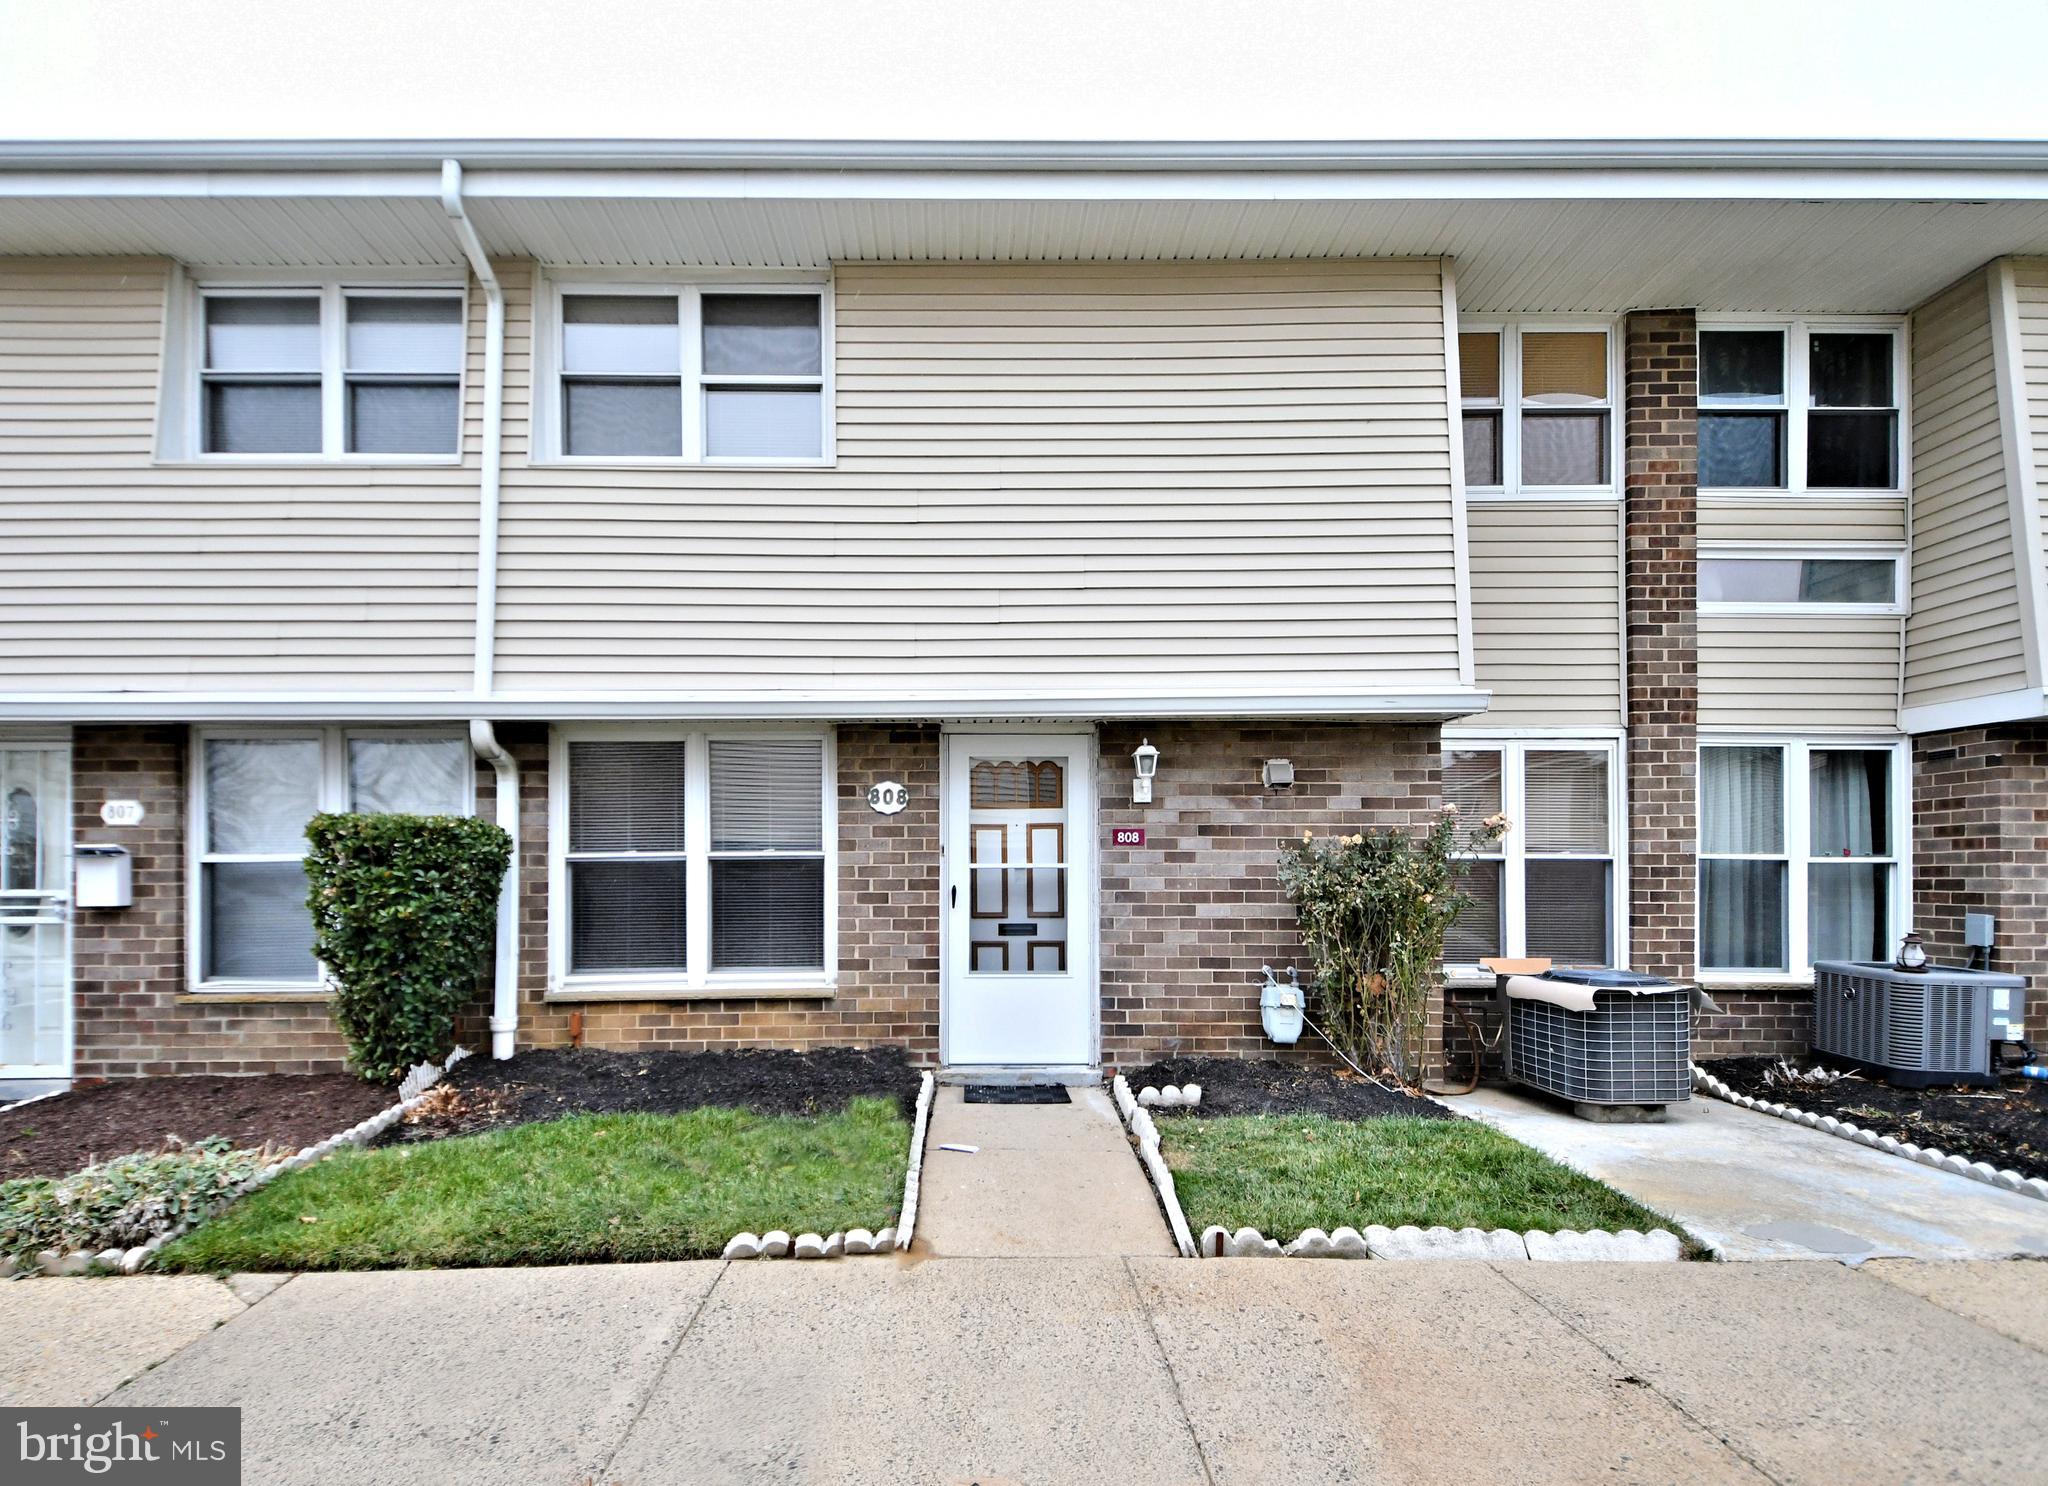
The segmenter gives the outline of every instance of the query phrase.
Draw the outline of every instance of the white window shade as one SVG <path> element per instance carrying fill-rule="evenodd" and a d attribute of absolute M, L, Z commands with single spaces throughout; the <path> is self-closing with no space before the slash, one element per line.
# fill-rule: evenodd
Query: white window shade
<path fill-rule="evenodd" d="M 1603 751 L 1529 751 L 1526 764 L 1523 831 L 1529 851 L 1604 854 L 1609 848 L 1608 755 Z"/>
<path fill-rule="evenodd" d="M 574 852 L 627 852 L 680 853 L 685 850 L 686 750 L 681 741 L 581 742 L 571 744 L 569 776 L 570 850 Z"/>
<path fill-rule="evenodd" d="M 305 826 L 320 809 L 321 744 L 313 738 L 209 739 L 205 746 L 207 821 L 206 851 L 222 855 L 302 854 L 307 848 Z"/>
<path fill-rule="evenodd" d="M 349 808 L 357 812 L 450 815 L 463 813 L 467 807 L 470 782 L 470 749 L 463 740 L 450 738 L 377 738 L 355 737 L 348 740 Z"/>
<path fill-rule="evenodd" d="M 463 352 L 462 301 L 454 295 L 387 296 L 351 295 L 347 303 L 346 360 L 351 372 L 440 374 L 453 375 L 459 371 Z"/>
<path fill-rule="evenodd" d="M 822 850 L 822 742 L 814 738 L 758 740 L 716 740 L 711 743 L 711 846 L 715 852 L 814 851 Z"/>

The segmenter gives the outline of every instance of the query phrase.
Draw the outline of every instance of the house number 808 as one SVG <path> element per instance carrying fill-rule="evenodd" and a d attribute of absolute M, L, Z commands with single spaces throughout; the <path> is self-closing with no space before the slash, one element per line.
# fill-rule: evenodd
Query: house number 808
<path fill-rule="evenodd" d="M 884 781 L 873 785 L 868 789 L 866 798 L 871 809 L 880 814 L 891 815 L 901 812 L 908 803 L 908 790 L 902 782 Z"/>

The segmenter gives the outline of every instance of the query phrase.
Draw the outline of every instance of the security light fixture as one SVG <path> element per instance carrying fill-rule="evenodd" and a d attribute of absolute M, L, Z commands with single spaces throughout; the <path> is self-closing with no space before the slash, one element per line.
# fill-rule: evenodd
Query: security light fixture
<path fill-rule="evenodd" d="M 1135 771 L 1131 802 L 1138 804 L 1150 804 L 1153 798 L 1153 780 L 1157 770 L 1160 751 L 1146 739 L 1132 754 Z"/>

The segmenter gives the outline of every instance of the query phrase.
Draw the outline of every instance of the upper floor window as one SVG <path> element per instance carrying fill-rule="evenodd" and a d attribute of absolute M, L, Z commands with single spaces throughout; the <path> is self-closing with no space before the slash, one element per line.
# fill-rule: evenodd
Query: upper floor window
<path fill-rule="evenodd" d="M 1704 490 L 1897 490 L 1900 484 L 1899 336 L 1894 329 L 1801 322 L 1779 325 L 1748 325 L 1702 328 L 1699 335 L 1699 485 Z"/>
<path fill-rule="evenodd" d="M 196 450 L 202 454 L 237 456 L 454 456 L 460 451 L 464 297 L 458 291 L 393 287 L 357 288 L 332 283 L 318 286 L 209 288 L 200 296 Z"/>
<path fill-rule="evenodd" d="M 1460 332 L 1459 353 L 1466 487 L 1479 492 L 1566 494 L 1611 490 L 1614 434 L 1611 338 L 1606 328 L 1525 322 Z"/>
<path fill-rule="evenodd" d="M 703 462 L 800 462 L 824 459 L 828 442 L 827 316 L 821 290 L 614 286 L 562 287 L 559 294 L 553 455 L 571 459 Z"/>
<path fill-rule="evenodd" d="M 1900 589 L 1900 559 L 1895 555 L 1817 554 L 1757 551 L 1702 553 L 1698 560 L 1698 601 L 1703 611 L 1730 613 L 1791 613 L 1846 612 L 1874 614 L 1904 612 Z"/>

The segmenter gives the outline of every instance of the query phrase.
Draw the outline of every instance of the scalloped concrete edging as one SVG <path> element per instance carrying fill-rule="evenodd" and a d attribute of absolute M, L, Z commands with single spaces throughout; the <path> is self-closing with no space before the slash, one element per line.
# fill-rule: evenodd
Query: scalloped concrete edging
<path fill-rule="evenodd" d="M 1970 1162 L 1961 1157 L 1884 1136 L 1831 1116 L 1820 1116 L 1787 1105 L 1745 1096 L 1695 1063 L 1691 1065 L 1693 1087 L 1736 1106 L 1769 1115 L 1929 1167 L 1973 1179 L 2004 1190 L 2041 1200 L 2048 1200 L 2048 1180 L 2022 1177 L 2016 1170 L 1996 1168 L 1985 1162 Z"/>
<path fill-rule="evenodd" d="M 1669 1262 L 1682 1258 L 1682 1245 L 1669 1230 L 1607 1232 L 1497 1230 L 1369 1226 L 1363 1232 L 1347 1226 L 1330 1232 L 1310 1227 L 1286 1245 L 1247 1226 L 1233 1232 L 1214 1224 L 1202 1233 L 1200 1251 L 1203 1257 L 1328 1258 L 1391 1261 L 1417 1260 Z"/>
<path fill-rule="evenodd" d="M 794 1236 L 777 1229 L 761 1235 L 743 1231 L 729 1240 L 720 1257 L 728 1261 L 788 1257 L 810 1260 L 885 1253 L 911 1247 L 920 1193 L 922 1163 L 930 1111 L 936 1088 L 934 1073 L 927 1071 L 921 1077 L 898 1226 L 887 1226 L 873 1233 L 861 1228 L 823 1235 L 807 1232 Z"/>
<path fill-rule="evenodd" d="M 401 1100 L 350 1127 L 264 1167 L 197 1218 L 156 1234 L 145 1243 L 125 1250 L 110 1248 L 96 1253 L 83 1249 L 61 1254 L 52 1250 L 40 1252 L 33 1267 L 20 1266 L 11 1260 L 0 1260 L 0 1279 L 15 1274 L 76 1275 L 96 1271 L 135 1274 L 164 1246 L 218 1215 L 229 1206 L 288 1172 L 316 1164 L 345 1145 L 366 1146 L 410 1111 L 454 1064 L 471 1055 L 466 1048 L 456 1047 L 442 1064 L 419 1063 L 400 1080 Z"/>
<path fill-rule="evenodd" d="M 1182 1257 L 1196 1257 L 1198 1251 L 1177 1195 L 1172 1174 L 1163 1157 L 1157 1128 L 1148 1109 L 1141 1106 L 1139 1096 L 1134 1096 L 1124 1075 L 1119 1072 L 1112 1081 L 1111 1091 L 1114 1104 L 1136 1146 L 1138 1157 L 1152 1184 L 1167 1218 L 1177 1250 Z M 1194 1097 L 1188 1098 L 1183 1090 L 1170 1091 L 1183 1096 L 1175 1103 L 1194 1104 L 1200 1101 L 1199 1085 L 1189 1085 Z"/>
<path fill-rule="evenodd" d="M 1168 1085 L 1164 1090 L 1153 1086 L 1146 1086 L 1137 1093 L 1137 1103 L 1143 1107 L 1190 1108 L 1199 1106 L 1202 1095 L 1201 1085 L 1192 1082 L 1181 1086 Z"/>

